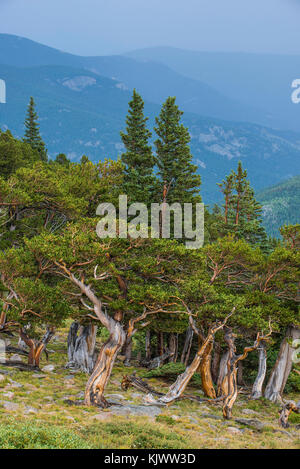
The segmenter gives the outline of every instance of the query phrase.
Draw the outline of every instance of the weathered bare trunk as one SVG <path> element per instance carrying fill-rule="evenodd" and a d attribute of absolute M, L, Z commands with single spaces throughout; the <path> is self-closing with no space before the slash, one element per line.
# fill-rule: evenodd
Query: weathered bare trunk
<path fill-rule="evenodd" d="M 262 342 L 259 348 L 258 349 L 259 355 L 259 359 L 258 372 L 254 383 L 252 388 L 251 399 L 258 399 L 262 397 L 263 389 L 263 384 L 265 379 L 267 368 L 267 358 L 266 347 L 265 343 Z"/>
<path fill-rule="evenodd" d="M 235 336 L 230 329 L 226 332 L 224 339 L 228 346 L 229 356 L 228 354 L 227 371 L 227 378 L 228 392 L 223 402 L 223 415 L 225 419 L 232 419 L 232 410 L 238 394 L 237 379 L 238 363 L 246 358 L 250 352 L 256 350 L 259 346 L 261 342 L 268 339 L 272 332 L 271 324 L 270 329 L 268 334 L 264 336 L 258 333 L 255 341 L 253 345 L 249 347 L 245 347 L 242 354 L 236 356 Z"/>
<path fill-rule="evenodd" d="M 166 350 L 164 354 L 154 358 L 147 364 L 147 366 L 150 370 L 158 368 L 162 366 L 166 360 L 170 358 L 171 356 L 171 352 L 168 350 Z"/>
<path fill-rule="evenodd" d="M 169 389 L 168 393 L 158 400 L 164 403 L 169 403 L 179 398 L 183 393 L 191 379 L 195 373 L 198 369 L 204 354 L 208 346 L 209 348 L 214 339 L 215 333 L 224 327 L 228 319 L 233 313 L 235 309 L 235 307 L 231 314 L 225 318 L 224 322 L 215 324 L 209 329 L 207 336 L 203 341 L 199 343 L 199 347 L 197 352 L 192 362 L 181 375 L 179 375 L 177 379 L 173 385 Z M 192 322 L 195 332 L 197 329 L 194 322 L 190 316 L 190 321 Z M 198 333 L 199 336 L 199 330 Z"/>
<path fill-rule="evenodd" d="M 20 336 L 21 338 L 29 348 L 28 359 L 28 365 L 39 368 L 40 362 L 40 358 L 43 351 L 45 351 L 47 345 L 53 336 L 54 334 L 54 329 L 48 327 L 46 332 L 41 341 L 37 341 L 28 337 L 24 330 L 20 329 Z"/>
<path fill-rule="evenodd" d="M 273 402 L 282 402 L 282 396 L 287 380 L 292 368 L 292 355 L 294 350 L 292 346 L 289 345 L 289 341 L 293 342 L 296 339 L 300 339 L 300 329 L 292 326 L 287 329 L 285 337 L 281 344 L 278 356 L 274 367 L 272 371 L 267 385 L 265 391 L 265 398 Z"/>
<path fill-rule="evenodd" d="M 199 368 L 201 376 L 202 385 L 202 389 L 207 397 L 214 399 L 216 398 L 216 393 L 213 384 L 213 382 L 211 374 L 211 357 L 213 346 L 213 342 L 211 342 L 206 348 L 203 354 L 203 355 Z"/>
<path fill-rule="evenodd" d="M 146 361 L 150 361 L 151 359 L 151 334 L 150 330 L 148 330 L 146 331 L 145 340 L 145 359 Z"/>
<path fill-rule="evenodd" d="M 169 362 L 171 362 L 175 363 L 177 358 L 177 338 L 175 334 L 174 333 L 170 333 L 169 340 L 169 349 L 170 353 Z"/>
<path fill-rule="evenodd" d="M 227 375 L 227 393 L 225 398 L 223 402 L 223 417 L 226 419 L 232 419 L 232 409 L 235 402 L 238 394 L 237 381 L 237 365 L 236 348 L 234 343 L 235 337 L 230 329 L 225 335 L 225 342 L 227 343 L 228 347 Z"/>
<path fill-rule="evenodd" d="M 228 391 L 227 372 L 227 365 L 229 354 L 228 350 L 227 352 L 223 354 L 220 361 L 219 374 L 217 382 L 217 396 L 219 397 L 227 395 Z"/>
<path fill-rule="evenodd" d="M 211 369 L 212 374 L 212 378 L 214 383 L 217 384 L 219 368 L 220 364 L 220 360 L 221 356 L 220 357 L 221 349 L 221 348 L 219 344 L 217 343 L 215 343 L 214 352 L 212 362 L 212 371 Z"/>
<path fill-rule="evenodd" d="M 68 362 L 66 367 L 71 368 L 79 369 L 85 372 L 90 374 L 93 370 L 95 363 L 96 359 L 95 350 L 96 342 L 97 326 L 92 324 L 85 325 L 83 326 L 76 322 L 74 322 L 70 327 L 68 338 Z"/>
<path fill-rule="evenodd" d="M 193 338 L 194 332 L 192 327 L 190 326 L 189 326 L 186 332 L 186 336 L 184 345 L 183 350 L 181 356 L 181 363 L 184 363 L 187 367 L 187 364 L 189 360 L 190 354 Z"/>
<path fill-rule="evenodd" d="M 126 336 L 121 324 L 118 322 L 111 319 L 110 318 L 109 323 L 110 336 L 106 343 L 102 346 L 96 363 L 93 372 L 88 381 L 85 392 L 85 404 L 89 406 L 92 405 L 98 406 L 105 408 L 109 406 L 108 402 L 104 399 L 104 391 L 108 382 L 112 369 L 118 353 L 121 349 L 125 342 Z"/>
<path fill-rule="evenodd" d="M 131 366 L 132 347 L 132 336 L 126 338 L 124 346 L 124 353 L 125 355 L 124 366 L 128 366 L 127 367 Z"/>

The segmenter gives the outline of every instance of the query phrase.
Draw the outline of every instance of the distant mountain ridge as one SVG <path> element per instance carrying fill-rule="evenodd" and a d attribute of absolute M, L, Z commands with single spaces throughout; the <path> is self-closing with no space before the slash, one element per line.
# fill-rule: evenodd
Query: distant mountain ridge
<path fill-rule="evenodd" d="M 138 60 L 123 56 L 84 57 L 66 53 L 21 37 L 4 34 L 0 34 L 0 64 L 22 67 L 30 67 L 52 65 L 67 66 L 86 69 L 92 72 L 111 79 L 115 79 L 122 83 L 125 89 L 137 88 L 146 100 L 159 104 L 169 96 L 176 96 L 179 106 L 185 111 L 207 116 L 230 120 L 245 121 L 254 121 L 257 115 L 261 115 L 261 123 L 268 125 L 267 113 L 259 109 L 253 109 L 251 105 L 242 105 L 235 99 L 229 98 L 218 91 L 207 83 L 187 77 L 174 71 L 164 64 L 150 61 L 144 63 Z"/>
<path fill-rule="evenodd" d="M 62 151 L 76 162 L 84 153 L 94 161 L 117 157 L 122 153 L 123 147 L 119 133 L 125 126 L 125 118 L 132 93 L 134 78 L 132 65 L 127 69 L 124 64 L 134 64 L 134 60 L 116 56 L 99 58 L 97 73 L 88 70 L 86 66 L 76 65 L 77 57 L 29 41 L 0 34 L 0 77 L 7 82 L 7 104 L 0 106 L 0 129 L 10 128 L 17 136 L 22 137 L 24 132 L 23 125 L 26 107 L 31 95 L 36 99 L 40 119 L 41 131 L 52 158 Z M 259 125 L 214 118 L 186 112 L 182 119 L 190 131 L 192 152 L 202 178 L 201 192 L 205 203 L 211 204 L 222 199 L 217 184 L 236 166 L 239 158 L 247 169 L 252 184 L 257 191 L 300 173 L 300 134 L 273 130 Z M 153 128 L 155 116 L 159 115 L 160 105 L 146 98 L 145 113 L 149 118 L 149 128 Z M 124 77 L 128 74 L 128 82 L 117 78 L 113 73 L 113 64 L 120 66 Z M 166 86 L 172 75 L 168 75 L 157 99 L 175 85 Z M 140 81 L 143 74 L 147 76 L 148 65 L 144 70 L 142 64 L 138 64 Z M 99 69 L 105 64 L 108 77 L 100 74 Z M 39 63 L 56 60 L 61 63 L 47 65 Z M 32 66 L 23 67 L 29 57 L 32 62 Z M 11 61 L 9 65 L 3 64 L 3 60 Z M 20 66 L 11 65 L 19 60 Z M 2 47 L 5 42 L 6 50 Z"/>
<path fill-rule="evenodd" d="M 155 47 L 130 52 L 125 55 L 145 63 L 154 61 L 166 65 L 176 72 L 191 78 L 208 83 L 219 92 L 224 95 L 256 110 L 263 109 L 264 113 L 257 112 L 255 117 L 248 120 L 279 129 L 288 129 L 298 132 L 300 131 L 300 105 L 293 104 L 291 99 L 292 89 L 292 82 L 300 77 L 300 55 L 261 54 L 238 52 L 212 52 L 185 50 L 169 47 Z"/>

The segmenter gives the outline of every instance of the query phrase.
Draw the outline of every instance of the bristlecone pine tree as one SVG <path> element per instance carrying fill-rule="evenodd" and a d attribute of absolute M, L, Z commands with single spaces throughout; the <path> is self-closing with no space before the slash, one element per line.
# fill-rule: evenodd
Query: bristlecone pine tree
<path fill-rule="evenodd" d="M 38 120 L 38 116 L 35 110 L 35 103 L 33 97 L 31 97 L 27 110 L 27 113 L 24 125 L 25 125 L 25 132 L 24 141 L 30 144 L 33 150 L 37 150 L 39 154 L 42 161 L 47 161 L 47 151 L 44 143 L 41 137 L 39 127 Z"/>
<path fill-rule="evenodd" d="M 122 155 L 121 159 L 125 167 L 124 188 L 125 192 L 128 196 L 130 202 L 142 202 L 148 204 L 150 203 L 153 195 L 154 185 L 153 166 L 154 168 L 154 159 L 149 141 L 151 137 L 151 132 L 147 129 L 146 124 L 148 120 L 144 115 L 144 103 L 142 98 L 134 89 L 132 99 L 129 103 L 129 108 L 126 120 L 126 132 L 120 132 L 121 137 L 126 150 Z"/>
<path fill-rule="evenodd" d="M 181 112 L 175 102 L 175 97 L 169 97 L 163 105 L 159 116 L 156 120 L 155 132 L 159 138 L 155 141 L 156 151 L 156 163 L 158 168 L 159 186 L 159 191 L 158 198 L 160 202 L 177 203 L 200 202 L 199 189 L 201 182 L 200 176 L 196 174 L 197 166 L 192 164 L 192 156 L 189 145 L 190 141 L 190 136 L 187 128 L 180 122 L 183 112 Z"/>

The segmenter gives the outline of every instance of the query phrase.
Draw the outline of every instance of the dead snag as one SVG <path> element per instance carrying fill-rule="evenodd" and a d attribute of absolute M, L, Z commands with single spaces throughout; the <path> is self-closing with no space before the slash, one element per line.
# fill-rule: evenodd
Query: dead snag
<path fill-rule="evenodd" d="M 147 368 L 150 370 L 152 370 L 160 367 L 164 364 L 166 360 L 170 359 L 172 356 L 172 355 L 171 351 L 167 349 L 163 354 L 159 356 L 154 358 L 147 364 Z M 173 353 L 174 355 L 174 350 Z"/>
<path fill-rule="evenodd" d="M 265 379 L 267 368 L 267 357 L 266 346 L 263 340 L 258 348 L 259 357 L 259 361 L 258 372 L 254 383 L 252 388 L 251 399 L 258 399 L 262 397 L 263 384 Z"/>
<path fill-rule="evenodd" d="M 145 393 L 150 393 L 153 395 L 160 396 L 158 397 L 163 396 L 163 393 L 158 392 L 149 386 L 147 382 L 142 379 L 138 377 L 137 377 L 135 373 L 133 373 L 133 374 L 129 376 L 127 375 L 123 376 L 123 379 L 121 383 L 121 386 L 123 390 L 127 390 L 130 386 L 132 386 L 141 391 Z"/>
<path fill-rule="evenodd" d="M 248 355 L 252 351 L 256 350 L 259 346 L 262 341 L 267 341 L 272 332 L 271 324 L 270 329 L 268 334 L 264 336 L 259 333 L 257 335 L 255 343 L 250 347 L 245 347 L 243 353 L 240 355 L 236 355 L 235 336 L 230 328 L 225 335 L 225 342 L 227 343 L 229 352 L 227 366 L 227 382 L 228 390 L 227 394 L 224 399 L 223 404 L 223 415 L 225 419 L 232 419 L 232 409 L 237 397 L 238 393 L 237 380 L 238 362 L 244 360 Z"/>
<path fill-rule="evenodd" d="M 179 398 L 184 392 L 189 382 L 199 367 L 200 364 L 207 347 L 209 346 L 213 339 L 216 332 L 223 328 L 227 322 L 229 318 L 233 313 L 235 309 L 227 316 L 223 322 L 219 322 L 210 327 L 206 337 L 200 346 L 193 361 L 192 362 L 181 375 L 180 374 L 174 384 L 170 387 L 168 392 L 166 395 L 159 399 L 160 402 L 165 403 L 169 403 Z M 189 319 L 194 330 L 198 335 L 198 330 L 191 315 L 190 314 Z"/>
<path fill-rule="evenodd" d="M 79 369 L 89 374 L 93 371 L 96 359 L 96 355 L 95 350 L 96 342 L 97 326 L 93 324 L 81 325 L 77 322 L 73 322 L 70 327 L 68 337 L 68 363 L 66 364 L 66 368 L 72 368 Z"/>
<path fill-rule="evenodd" d="M 27 334 L 24 329 L 21 328 L 19 332 L 21 338 L 29 348 L 28 359 L 28 365 L 39 368 L 41 353 L 46 350 L 46 346 L 50 341 L 53 336 L 55 331 L 54 328 L 47 327 L 46 332 L 41 341 L 36 341 L 35 339 L 31 339 Z"/>
<path fill-rule="evenodd" d="M 286 334 L 281 344 L 277 359 L 273 369 L 270 376 L 269 380 L 265 389 L 264 397 L 269 400 L 273 402 L 282 402 L 282 396 L 287 380 L 292 368 L 292 357 L 294 350 L 290 343 L 296 339 L 300 339 L 300 328 L 292 326 L 287 328 Z"/>
<path fill-rule="evenodd" d="M 290 425 L 289 425 L 288 421 L 289 417 L 292 412 L 299 414 L 300 412 L 300 400 L 296 406 L 295 402 L 290 402 L 286 404 L 280 409 L 279 414 L 279 425 L 283 427 L 284 428 L 289 428 Z"/>
<path fill-rule="evenodd" d="M 223 354 L 220 361 L 219 372 L 217 383 L 217 396 L 219 397 L 224 396 L 228 394 L 227 373 L 227 365 L 229 354 L 228 350 L 227 352 Z"/>

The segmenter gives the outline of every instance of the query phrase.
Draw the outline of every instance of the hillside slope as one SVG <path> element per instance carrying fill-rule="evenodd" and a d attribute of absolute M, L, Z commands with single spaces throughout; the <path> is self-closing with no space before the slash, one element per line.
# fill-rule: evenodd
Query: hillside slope
<path fill-rule="evenodd" d="M 274 236 L 278 236 L 280 227 L 285 224 L 293 224 L 300 223 L 300 214 L 299 210 L 300 204 L 300 175 L 257 193 L 258 200 L 263 204 L 263 214 L 264 224 L 269 234 Z"/>
<path fill-rule="evenodd" d="M 35 98 L 39 114 L 42 134 L 52 158 L 60 152 L 64 152 L 73 160 L 78 160 L 85 153 L 94 161 L 117 157 L 123 151 L 119 133 L 124 127 L 127 110 L 131 92 L 125 89 L 120 82 L 100 76 L 84 69 L 64 66 L 45 66 L 24 69 L 0 65 L 0 74 L 7 84 L 7 103 L 0 106 L 0 129 L 10 128 L 17 136 L 22 137 L 24 132 L 23 124 L 26 106 L 31 95 Z M 193 114 L 185 113 L 183 120 L 190 130 L 192 152 L 202 178 L 202 193 L 205 203 L 213 203 L 219 200 L 221 195 L 218 191 L 216 183 L 221 181 L 237 164 L 239 158 L 247 169 L 252 184 L 257 191 L 300 173 L 300 135 L 280 132 L 256 125 L 239 123 L 203 117 Z M 150 118 L 149 127 L 154 126 L 154 117 L 160 112 L 160 106 L 146 101 L 145 112 Z"/>
<path fill-rule="evenodd" d="M 0 33 L 0 64 L 22 67 L 32 67 L 50 65 L 58 65 L 86 69 L 92 72 L 121 82 L 124 89 L 131 89 L 136 88 L 146 100 L 159 104 L 169 96 L 176 96 L 180 107 L 185 111 L 223 119 L 260 122 L 268 126 L 269 122 L 266 112 L 258 108 L 254 109 L 251 104 L 246 106 L 234 98 L 230 98 L 218 91 L 207 82 L 187 77 L 173 70 L 164 64 L 152 62 L 138 61 L 132 58 L 120 56 L 88 57 L 77 56 L 54 49 L 24 38 Z"/>

